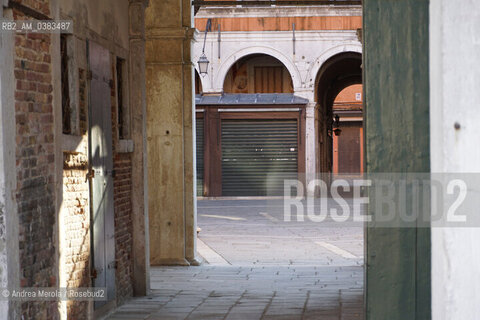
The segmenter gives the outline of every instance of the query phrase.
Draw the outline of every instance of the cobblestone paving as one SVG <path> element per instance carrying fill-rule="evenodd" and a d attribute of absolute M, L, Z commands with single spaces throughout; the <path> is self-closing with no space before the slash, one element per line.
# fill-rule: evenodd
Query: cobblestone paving
<path fill-rule="evenodd" d="M 147 297 L 135 298 L 119 308 L 107 319 L 149 319 L 153 320 L 184 319 L 271 320 L 322 319 L 363 319 L 363 230 L 361 225 L 349 224 L 336 225 L 332 220 L 320 223 L 302 222 L 283 222 L 283 209 L 265 201 L 199 201 L 198 224 L 202 229 L 199 235 L 201 242 L 199 249 L 206 261 L 201 267 L 152 267 L 151 272 L 151 282 L 152 294 Z"/>

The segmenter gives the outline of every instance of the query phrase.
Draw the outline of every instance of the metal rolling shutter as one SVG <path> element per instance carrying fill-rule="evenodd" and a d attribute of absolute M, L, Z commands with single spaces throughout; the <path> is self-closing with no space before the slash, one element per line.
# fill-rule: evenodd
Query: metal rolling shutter
<path fill-rule="evenodd" d="M 197 180 L 197 196 L 203 196 L 204 178 L 204 118 L 197 118 L 196 121 L 196 158 Z"/>
<path fill-rule="evenodd" d="M 283 195 L 283 179 L 296 179 L 298 170 L 298 132 L 296 120 L 227 120 L 222 120 L 221 126 L 222 162 L 222 196 L 248 196 Z"/>

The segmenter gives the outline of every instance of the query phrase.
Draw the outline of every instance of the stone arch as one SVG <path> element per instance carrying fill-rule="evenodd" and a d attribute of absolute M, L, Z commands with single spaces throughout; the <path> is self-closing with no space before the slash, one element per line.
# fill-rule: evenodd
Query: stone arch
<path fill-rule="evenodd" d="M 315 61 L 308 70 L 306 79 L 304 79 L 306 84 L 307 82 L 309 87 L 314 88 L 316 91 L 316 87 L 320 70 L 327 60 L 341 53 L 348 52 L 353 52 L 357 53 L 362 54 L 362 47 L 360 43 L 352 41 L 344 44 L 332 47 L 324 51 Z"/>
<path fill-rule="evenodd" d="M 264 54 L 272 57 L 280 61 L 286 68 L 289 72 L 291 77 L 294 89 L 301 87 L 301 77 L 299 72 L 292 60 L 279 51 L 275 49 L 268 47 L 258 46 L 255 46 L 242 49 L 229 56 L 221 65 L 216 74 L 214 80 L 214 88 L 223 88 L 224 81 L 226 76 L 228 72 L 235 62 L 246 56 L 254 54 Z"/>
<path fill-rule="evenodd" d="M 315 78 L 315 98 L 317 102 L 317 114 L 318 124 L 317 122 L 319 140 L 324 142 L 319 148 L 319 155 L 317 163 L 317 169 L 320 172 L 331 172 L 333 160 L 332 156 L 333 152 L 332 145 L 333 139 L 331 134 L 333 113 L 332 109 L 335 98 L 341 90 L 350 85 L 362 83 L 362 69 L 361 71 L 362 58 L 361 53 L 352 51 L 341 51 L 324 61 L 318 71 Z"/>

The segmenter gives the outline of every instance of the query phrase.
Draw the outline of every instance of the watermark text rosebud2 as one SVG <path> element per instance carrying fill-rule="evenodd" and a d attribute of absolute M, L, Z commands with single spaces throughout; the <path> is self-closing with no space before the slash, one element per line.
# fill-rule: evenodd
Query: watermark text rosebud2
<path fill-rule="evenodd" d="M 344 176 L 324 175 L 309 179 L 300 176 L 298 180 L 284 180 L 283 187 L 283 218 L 285 222 L 313 222 L 317 223 L 328 222 L 342 223 L 347 222 L 362 222 L 374 227 L 410 228 L 427 227 L 480 227 L 480 174 L 462 174 L 402 173 L 382 173 L 365 175 L 353 174 Z"/>
<path fill-rule="evenodd" d="M 365 222 L 370 221 L 369 217 L 362 214 L 362 206 L 369 203 L 369 198 L 361 195 L 362 188 L 371 185 L 371 181 L 362 179 L 354 180 L 351 186 L 347 180 L 341 179 L 334 180 L 328 188 L 326 181 L 318 179 L 313 179 L 308 184 L 305 197 L 305 188 L 302 182 L 298 180 L 284 180 L 284 221 L 289 222 L 292 218 L 292 209 L 295 208 L 297 221 L 305 221 L 305 215 L 311 222 L 323 222 L 329 217 L 335 222 L 345 222 L 351 218 L 356 222 Z M 353 191 L 353 202 L 348 202 L 344 197 L 340 195 L 339 188 L 346 192 Z M 296 190 L 296 196 L 291 198 L 292 190 Z"/>

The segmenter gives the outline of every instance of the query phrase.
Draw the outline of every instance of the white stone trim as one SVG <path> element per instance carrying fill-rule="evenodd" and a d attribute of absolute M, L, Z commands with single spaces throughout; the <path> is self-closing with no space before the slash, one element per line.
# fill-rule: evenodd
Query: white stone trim
<path fill-rule="evenodd" d="M 281 52 L 273 47 L 255 45 L 250 47 L 244 48 L 239 50 L 233 54 L 230 55 L 220 66 L 214 78 L 214 88 L 223 88 L 223 84 L 226 76 L 232 65 L 237 61 L 242 58 L 251 54 L 265 54 L 273 57 L 279 60 L 286 67 L 289 72 L 292 79 L 293 84 L 294 88 L 301 87 L 301 77 L 299 72 L 293 61 Z"/>
<path fill-rule="evenodd" d="M 360 6 L 320 6 L 302 6 L 254 7 L 203 7 L 199 10 L 195 17 L 196 18 L 215 18 L 220 16 L 236 18 L 253 17 L 297 17 L 320 16 L 362 16 L 362 7 Z"/>
<path fill-rule="evenodd" d="M 318 73 L 325 62 L 332 57 L 338 54 L 343 53 L 350 52 L 354 52 L 362 54 L 362 46 L 360 42 L 356 41 L 350 41 L 330 48 L 324 51 L 316 60 L 310 67 L 309 71 L 307 72 L 307 76 L 304 80 L 304 83 L 308 85 L 306 87 L 315 88 Z"/>
<path fill-rule="evenodd" d="M 292 29 L 287 31 L 221 31 L 221 42 L 253 41 L 263 41 L 267 39 L 270 41 L 292 41 Z M 345 37 L 350 35 L 349 41 L 358 41 L 357 35 L 355 30 L 296 30 L 295 35 L 296 41 L 309 41 L 313 42 L 322 41 L 345 41 Z M 207 44 L 212 42 L 217 43 L 218 32 L 213 32 L 207 34 Z M 204 33 L 199 31 L 196 40 L 197 41 L 203 43 L 203 39 Z"/>

